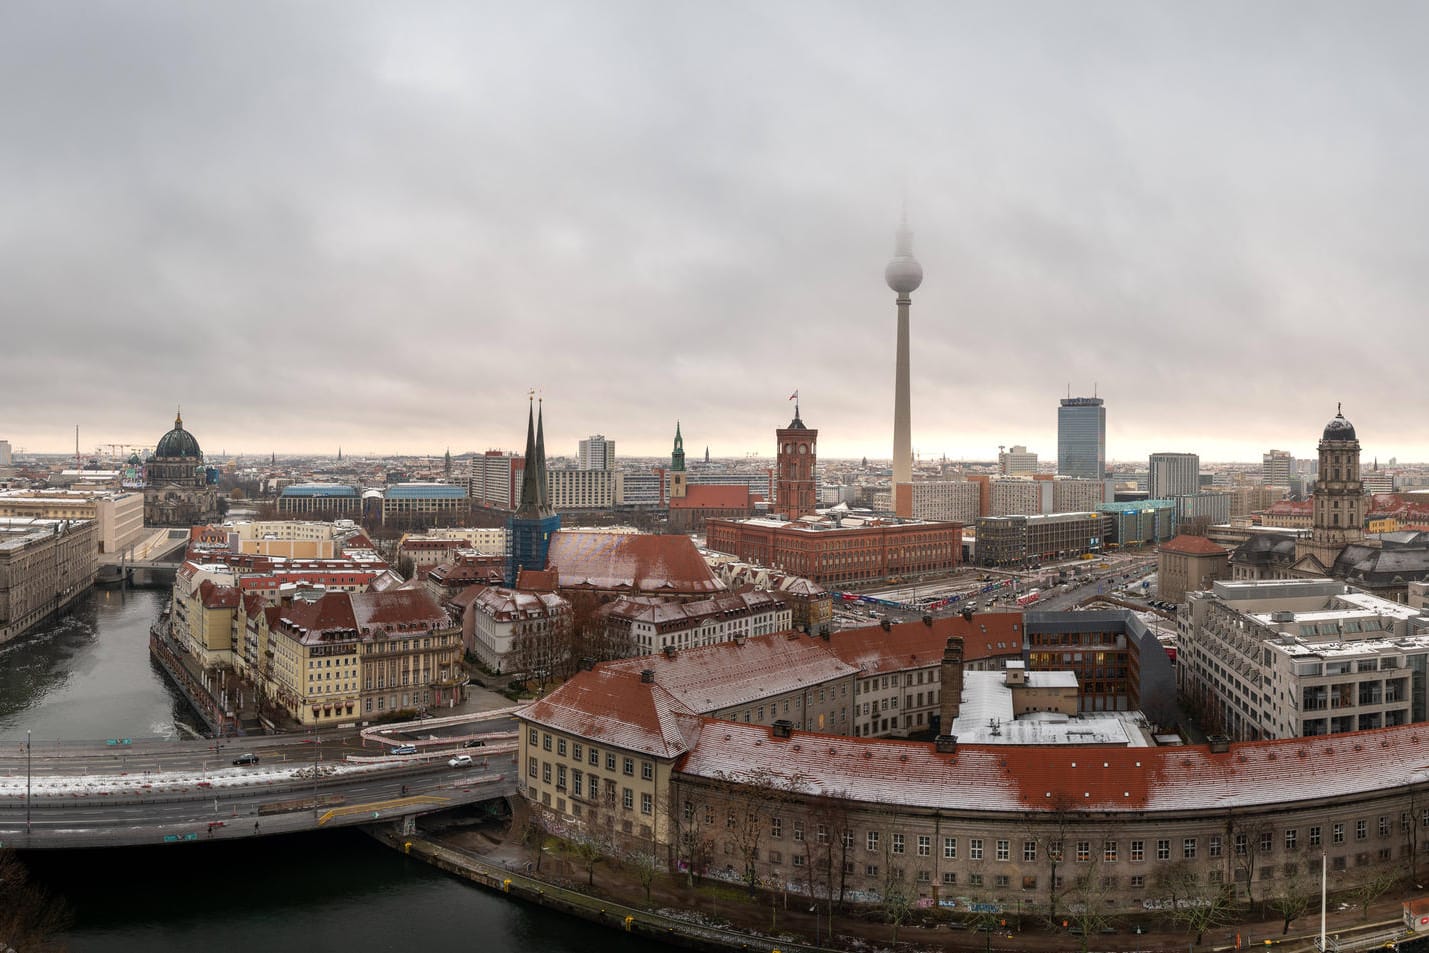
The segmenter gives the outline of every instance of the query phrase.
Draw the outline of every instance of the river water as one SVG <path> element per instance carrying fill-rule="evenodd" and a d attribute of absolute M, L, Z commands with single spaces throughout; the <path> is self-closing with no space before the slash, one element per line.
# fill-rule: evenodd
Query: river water
<path fill-rule="evenodd" d="M 298 951 L 305 953 L 392 953 L 478 949 L 483 953 L 585 953 L 606 949 L 650 953 L 662 947 L 482 891 L 391 850 L 352 828 L 279 838 L 85 851 L 34 851 L 23 856 L 35 879 L 68 903 L 75 920 L 63 939 L 71 953 L 124 953 Z M 148 628 L 162 607 L 165 593 L 95 591 L 64 618 L 0 647 L 0 743 L 23 741 L 27 728 L 36 742 L 121 737 L 175 737 L 200 723 L 148 658 Z"/>

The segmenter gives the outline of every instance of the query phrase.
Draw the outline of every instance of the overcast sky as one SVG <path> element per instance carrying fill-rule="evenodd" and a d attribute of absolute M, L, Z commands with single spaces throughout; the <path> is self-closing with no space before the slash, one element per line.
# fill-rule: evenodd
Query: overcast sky
<path fill-rule="evenodd" d="M 142 3 L 42 3 L 9 3 L 0 17 L 0 373 L 0 438 L 33 452 L 107 443 L 154 445 L 179 405 L 206 452 L 431 452 L 522 448 L 528 389 L 544 394 L 549 451 L 574 454 L 578 439 L 600 431 L 625 455 L 666 453 L 678 418 L 691 455 L 770 455 L 796 388 L 824 458 L 891 454 L 895 304 L 882 276 L 905 195 L 926 280 L 913 297 L 912 442 L 920 457 L 994 458 L 999 444 L 1022 444 L 1055 460 L 1057 399 L 1096 390 L 1107 402 L 1108 456 L 1125 461 L 1163 450 L 1250 461 L 1273 446 L 1307 457 L 1340 400 L 1371 459 L 1429 460 L 1424 306 L 1429 299 L 1429 125 L 1424 121 L 1429 7 L 1418 3 L 676 3 Z"/>

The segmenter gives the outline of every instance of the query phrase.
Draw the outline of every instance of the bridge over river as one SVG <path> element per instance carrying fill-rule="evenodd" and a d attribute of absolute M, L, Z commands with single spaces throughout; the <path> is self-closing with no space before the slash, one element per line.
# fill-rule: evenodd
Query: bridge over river
<path fill-rule="evenodd" d="M 266 836 L 331 827 L 389 822 L 407 826 L 416 816 L 516 795 L 516 738 L 513 708 L 354 731 L 235 739 L 179 741 L 119 738 L 94 741 L 19 745 L 0 751 L 0 846 L 27 849 L 53 849 L 185 842 Z M 471 757 L 471 764 L 452 768 L 449 761 L 462 754 Z M 413 745 L 416 754 L 391 754 L 397 745 Z"/>

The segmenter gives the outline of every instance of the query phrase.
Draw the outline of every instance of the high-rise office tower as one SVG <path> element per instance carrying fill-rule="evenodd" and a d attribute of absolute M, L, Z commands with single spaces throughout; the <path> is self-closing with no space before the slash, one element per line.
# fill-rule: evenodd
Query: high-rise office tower
<path fill-rule="evenodd" d="M 615 441 L 606 439 L 603 435 L 598 434 L 579 441 L 579 469 L 586 470 L 610 470 L 615 468 Z"/>
<path fill-rule="evenodd" d="M 1193 495 L 1199 493 L 1199 456 L 1193 453 L 1153 453 L 1149 459 L 1149 494 L 1151 499 L 1161 500 Z"/>
<path fill-rule="evenodd" d="M 897 318 L 894 426 L 892 472 L 894 512 L 898 516 L 908 518 L 912 517 L 911 468 L 912 461 L 910 405 L 909 316 L 912 292 L 920 286 L 923 278 L 923 269 L 912 253 L 912 234 L 905 220 L 896 232 L 895 255 L 885 268 L 885 279 L 889 287 L 896 292 Z"/>
<path fill-rule="evenodd" d="M 1038 458 L 1036 452 L 1029 452 L 1025 445 L 1016 445 L 1008 449 L 999 448 L 999 471 L 1002 475 L 1017 476 L 1028 476 L 1035 475 L 1038 470 Z"/>
<path fill-rule="evenodd" d="M 1273 449 L 1263 455 L 1263 468 L 1262 483 L 1279 486 L 1289 486 L 1295 470 L 1295 461 L 1292 453 L 1285 451 Z"/>
<path fill-rule="evenodd" d="M 1106 474 L 1105 437 L 1105 402 L 1099 397 L 1069 397 L 1061 399 L 1058 414 L 1058 471 L 1059 475 L 1102 481 Z"/>

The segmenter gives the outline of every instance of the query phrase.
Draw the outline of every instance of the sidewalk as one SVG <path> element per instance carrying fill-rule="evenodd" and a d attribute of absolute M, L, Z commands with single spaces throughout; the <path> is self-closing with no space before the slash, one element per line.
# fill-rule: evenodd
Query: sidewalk
<path fill-rule="evenodd" d="M 579 861 L 564 855 L 551 840 L 542 849 L 519 842 L 526 818 L 520 809 L 505 834 L 466 830 L 430 835 L 432 841 L 476 860 L 505 876 L 515 875 L 581 894 L 598 907 L 622 903 L 648 916 L 667 914 L 708 929 L 723 924 L 740 936 L 756 935 L 778 940 L 778 948 L 886 949 L 1016 951 L 1068 951 L 1081 949 L 1082 937 L 1044 927 L 1025 915 L 1020 932 L 1011 916 L 1006 931 L 983 933 L 942 923 L 922 927 L 909 920 L 898 929 L 896 948 L 891 925 L 868 918 L 873 910 L 854 906 L 834 917 L 834 940 L 828 940 L 827 916 L 820 916 L 817 927 L 808 896 L 762 892 L 751 898 L 741 885 L 700 880 L 691 888 L 683 875 L 657 874 L 650 887 L 651 903 L 644 903 L 645 891 L 637 871 L 612 858 L 602 859 L 594 869 L 594 886 L 587 886 L 587 873 Z M 1087 949 L 1101 953 L 1150 953 L 1154 951 L 1213 951 L 1275 947 L 1284 953 L 1311 951 L 1319 929 L 1318 904 L 1293 922 L 1288 935 L 1282 935 L 1283 921 L 1278 918 L 1256 919 L 1208 930 L 1201 945 L 1193 945 L 1194 937 L 1147 914 L 1113 918 L 1119 932 L 1087 938 Z M 1364 920 L 1358 907 L 1341 910 L 1334 904 L 1326 916 L 1328 936 L 1399 924 L 1402 901 L 1409 896 L 1396 893 L 1373 904 Z M 1135 934 L 1131 925 L 1141 923 L 1146 932 Z M 535 870 L 539 852 L 541 870 Z"/>

